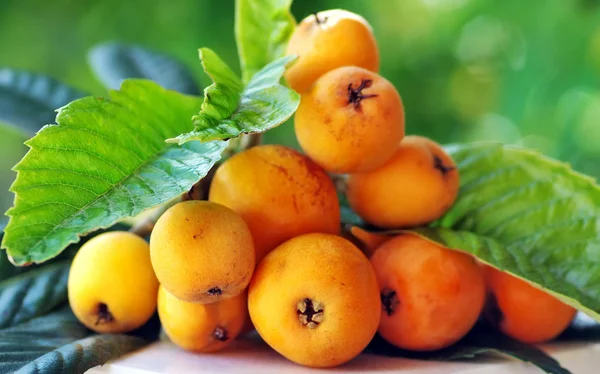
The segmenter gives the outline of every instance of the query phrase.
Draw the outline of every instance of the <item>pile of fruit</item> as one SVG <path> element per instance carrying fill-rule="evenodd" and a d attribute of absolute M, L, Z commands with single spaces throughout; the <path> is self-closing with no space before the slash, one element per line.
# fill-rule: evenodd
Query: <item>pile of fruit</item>
<path fill-rule="evenodd" d="M 377 333 L 394 346 L 412 351 L 433 351 L 450 346 L 466 335 L 481 316 L 507 335 L 524 342 L 535 343 L 551 340 L 568 326 L 576 310 L 515 277 L 478 263 L 471 255 L 444 247 L 409 231 L 395 231 L 395 235 L 371 232 L 389 229 L 409 229 L 427 225 L 443 216 L 453 204 L 459 191 L 459 173 L 451 157 L 433 140 L 417 136 L 405 136 L 403 101 L 392 84 L 378 74 L 379 54 L 371 28 L 362 17 L 343 10 L 330 10 L 307 17 L 297 26 L 287 50 L 300 58 L 284 75 L 289 85 L 303 96 L 295 118 L 295 134 L 305 154 L 280 145 L 261 145 L 239 152 L 219 165 L 211 181 L 208 201 L 190 200 L 173 205 L 155 223 L 149 242 L 129 232 L 107 232 L 86 242 L 74 259 L 69 279 L 69 301 L 79 321 L 97 332 L 127 332 L 142 326 L 157 309 L 164 331 L 174 343 L 189 351 L 210 352 L 224 348 L 235 339 L 255 329 L 267 344 L 291 361 L 313 367 L 331 367 L 347 362 L 362 352 Z M 352 209 L 374 230 L 370 232 L 357 227 L 342 231 L 338 191 L 332 177 L 340 184 Z"/>

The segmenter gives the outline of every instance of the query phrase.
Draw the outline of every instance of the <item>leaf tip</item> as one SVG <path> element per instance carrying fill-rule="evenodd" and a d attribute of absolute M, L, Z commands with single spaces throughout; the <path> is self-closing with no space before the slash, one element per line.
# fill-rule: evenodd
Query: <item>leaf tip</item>
<path fill-rule="evenodd" d="M 201 61 L 203 61 L 212 54 L 214 54 L 214 50 L 213 52 L 212 49 L 204 47 L 198 49 L 199 57 Z"/>
<path fill-rule="evenodd" d="M 11 263 L 12 264 L 17 267 L 27 267 L 33 265 L 33 261 L 25 261 L 25 258 L 17 257 L 13 256 L 10 252 L 10 248 L 6 248 L 7 253 L 7 257 Z"/>

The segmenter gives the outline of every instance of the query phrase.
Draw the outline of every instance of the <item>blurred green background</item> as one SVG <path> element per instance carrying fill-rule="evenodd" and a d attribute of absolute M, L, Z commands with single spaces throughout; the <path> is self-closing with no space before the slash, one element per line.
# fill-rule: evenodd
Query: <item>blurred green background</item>
<path fill-rule="evenodd" d="M 578 170 L 596 177 L 600 176 L 600 2 L 593 0 L 370 0 L 296 0 L 292 9 L 298 20 L 314 12 L 331 8 L 343 8 L 362 14 L 373 26 L 381 50 L 381 73 L 397 87 L 405 103 L 407 119 L 407 132 L 429 136 L 443 143 L 491 140 L 523 145 L 570 163 Z M 128 0 L 0 0 L 0 65 L 45 73 L 93 94 L 103 94 L 105 90 L 94 77 L 87 66 L 86 53 L 96 43 L 112 40 L 135 43 L 178 57 L 192 69 L 203 86 L 208 83 L 197 58 L 197 47 L 211 47 L 239 71 L 233 32 L 234 0 Z M 0 188 L 5 191 L 13 177 L 5 171 L 23 154 L 22 136 L 4 129 L 0 133 Z M 288 124 L 269 133 L 268 141 L 294 145 L 293 132 Z M 0 200 L 0 209 L 9 203 Z"/>

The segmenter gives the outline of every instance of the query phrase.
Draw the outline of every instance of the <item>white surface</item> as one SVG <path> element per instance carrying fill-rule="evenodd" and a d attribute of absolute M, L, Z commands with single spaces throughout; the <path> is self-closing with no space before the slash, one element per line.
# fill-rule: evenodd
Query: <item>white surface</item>
<path fill-rule="evenodd" d="M 89 370 L 88 374 L 136 374 L 215 373 L 222 374 L 243 372 L 245 374 L 293 374 L 333 372 L 342 373 L 395 373 L 418 374 L 464 374 L 543 373 L 536 367 L 507 358 L 492 357 L 483 361 L 446 362 L 420 361 L 363 354 L 349 363 L 340 367 L 325 370 L 305 368 L 290 362 L 270 349 L 261 340 L 242 340 L 224 351 L 210 354 L 196 354 L 184 351 L 168 342 L 157 342 L 141 350 L 99 367 Z M 560 346 L 551 346 L 544 349 L 574 374 L 593 374 L 600 373 L 600 344 L 573 344 L 561 343 Z"/>

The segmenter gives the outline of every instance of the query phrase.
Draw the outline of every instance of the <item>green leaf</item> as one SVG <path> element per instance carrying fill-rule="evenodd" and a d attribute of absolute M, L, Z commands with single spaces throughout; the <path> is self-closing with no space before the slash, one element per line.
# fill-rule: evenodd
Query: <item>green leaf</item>
<path fill-rule="evenodd" d="M 440 230 L 436 235 L 453 247 L 470 252 L 493 266 L 509 272 L 551 292 L 565 302 L 589 314 L 596 319 L 600 319 L 600 189 L 593 179 L 575 172 L 567 165 L 546 157 L 536 152 L 518 147 L 479 143 L 447 147 L 460 170 L 461 182 L 459 198 L 447 214 L 435 225 L 461 231 L 457 233 Z"/>
<path fill-rule="evenodd" d="M 96 335 L 69 343 L 50 352 L 27 364 L 17 371 L 16 374 L 59 373 L 83 373 L 92 368 L 104 364 L 109 360 L 139 349 L 149 343 L 143 339 L 135 336 L 114 334 L 105 334 L 101 335 Z"/>
<path fill-rule="evenodd" d="M 108 334 L 87 336 L 91 333 L 82 325 L 76 319 L 68 308 L 64 308 L 58 311 L 0 331 L 0 372 L 32 373 L 82 373 L 95 366 L 100 365 L 111 359 L 140 348 L 149 342 L 139 336 Z"/>
<path fill-rule="evenodd" d="M 472 331 L 460 341 L 450 347 L 434 352 L 415 352 L 403 350 L 395 347 L 378 336 L 373 341 L 368 348 L 368 352 L 378 354 L 394 357 L 402 357 L 414 359 L 429 360 L 444 360 L 442 361 L 454 360 L 473 359 L 490 352 L 494 352 L 510 356 L 521 361 L 531 363 L 547 373 L 556 374 L 567 374 L 571 372 L 564 368 L 557 361 L 540 349 L 534 346 L 516 341 L 497 332 L 482 324 L 478 324 Z"/>
<path fill-rule="evenodd" d="M 38 131 L 44 125 L 55 122 L 55 109 L 61 107 L 74 100 L 86 95 L 54 79 L 46 76 L 8 68 L 0 68 L 0 121 L 31 133 Z"/>
<path fill-rule="evenodd" d="M 60 310 L 15 326 L 5 329 L 0 330 L 0 372 L 4 373 L 13 372 L 39 357 L 57 348 L 76 340 L 84 338 L 89 335 L 89 330 L 77 321 L 68 307 L 65 307 Z"/>
<path fill-rule="evenodd" d="M 99 228 L 108 227 L 116 222 L 168 201 L 188 190 L 203 177 L 218 159 L 226 146 L 226 142 L 191 143 L 181 147 L 167 144 L 163 140 L 190 129 L 189 119 L 200 105 L 199 99 L 163 89 L 157 83 L 141 80 L 127 80 L 119 91 L 112 91 L 109 99 L 89 97 L 75 101 L 59 110 L 57 125 L 45 127 L 26 144 L 31 148 L 25 157 L 15 168 L 19 173 L 11 189 L 16 194 L 15 205 L 6 213 L 11 217 L 6 229 L 2 244 L 7 250 L 12 262 L 18 265 L 43 262 L 57 255 L 71 243 L 77 242 L 80 236 Z"/>
<path fill-rule="evenodd" d="M 203 142 L 215 140 L 225 140 L 237 137 L 243 134 L 264 132 L 284 122 L 293 115 L 299 105 L 300 97 L 297 93 L 283 86 L 279 83 L 287 65 L 296 59 L 295 55 L 281 58 L 269 64 L 252 77 L 245 89 L 240 80 L 222 60 L 212 50 L 204 48 L 200 50 L 200 56 L 205 72 L 210 76 L 214 83 L 205 90 L 205 98 L 200 112 L 193 117 L 194 128 L 192 132 L 186 133 L 167 141 L 182 144 L 194 140 L 198 140 Z"/>
<path fill-rule="evenodd" d="M 64 261 L 60 263 L 47 265 L 39 269 L 25 273 L 7 280 L 0 282 L 0 329 L 12 326 L 29 320 L 36 317 L 43 315 L 59 306 L 67 301 L 67 283 L 70 265 L 70 261 Z"/>
<path fill-rule="evenodd" d="M 290 11 L 292 0 L 236 0 L 235 29 L 237 46 L 241 64 L 242 78 L 246 84 L 260 70 L 271 62 L 284 56 L 289 39 L 297 23 Z"/>
<path fill-rule="evenodd" d="M 112 89 L 118 89 L 124 80 L 130 78 L 142 78 L 154 81 L 165 88 L 192 95 L 199 95 L 199 89 L 192 74 L 184 64 L 170 56 L 146 49 L 140 46 L 110 42 L 98 45 L 89 51 L 88 58 L 91 67 L 94 73 L 104 85 Z"/>

